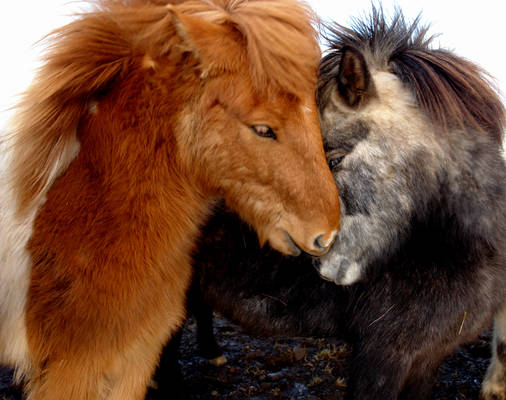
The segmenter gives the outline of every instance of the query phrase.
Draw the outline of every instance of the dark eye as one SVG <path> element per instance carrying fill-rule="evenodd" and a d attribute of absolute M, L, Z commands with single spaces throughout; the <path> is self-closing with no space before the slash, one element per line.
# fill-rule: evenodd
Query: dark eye
<path fill-rule="evenodd" d="M 339 156 L 338 156 L 330 158 L 328 161 L 329 168 L 332 170 L 336 169 L 341 163 L 343 160 L 345 156 L 343 155 Z"/>
<path fill-rule="evenodd" d="M 275 133 L 273 129 L 267 125 L 259 124 L 261 125 L 252 125 L 250 128 L 255 134 L 261 137 L 275 139 L 277 138 Z"/>

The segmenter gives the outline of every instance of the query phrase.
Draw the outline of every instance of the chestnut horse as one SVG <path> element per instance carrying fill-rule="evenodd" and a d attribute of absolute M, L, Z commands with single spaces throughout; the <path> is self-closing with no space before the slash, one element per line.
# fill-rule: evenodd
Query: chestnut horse
<path fill-rule="evenodd" d="M 22 100 L 8 138 L 3 139 L 0 214 L 0 362 L 13 366 L 27 382 L 25 389 L 28 399 L 142 399 L 164 343 L 183 321 L 186 290 L 191 276 L 191 251 L 215 198 L 222 197 L 256 230 L 261 241 L 286 254 L 323 254 L 328 250 L 339 228 L 339 199 L 325 158 L 318 122 L 315 93 L 319 55 L 311 10 L 294 0 L 200 0 L 175 3 L 103 0 L 90 12 L 53 33 L 43 67 Z"/>

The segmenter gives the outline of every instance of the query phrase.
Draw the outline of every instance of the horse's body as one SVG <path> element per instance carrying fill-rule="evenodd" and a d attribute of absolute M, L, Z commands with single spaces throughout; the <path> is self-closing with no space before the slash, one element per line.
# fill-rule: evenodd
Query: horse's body
<path fill-rule="evenodd" d="M 165 2 L 101 2 L 96 9 L 54 33 L 44 66 L 21 103 L 11 135 L 3 142 L 0 211 L 0 362 L 11 365 L 27 380 L 26 391 L 29 399 L 142 399 L 163 345 L 184 319 L 184 296 L 191 276 L 190 254 L 215 197 L 221 196 L 256 229 L 261 240 L 288 254 L 298 254 L 301 250 L 317 254 L 327 251 L 338 229 L 338 196 L 325 160 L 317 118 L 315 94 L 319 50 L 311 23 L 312 13 L 296 1 L 186 1 L 174 6 Z"/>
<path fill-rule="evenodd" d="M 431 376 L 444 356 L 458 344 L 474 338 L 487 324 L 488 319 L 496 315 L 492 362 L 483 385 L 482 396 L 486 399 L 506 398 L 506 167 L 502 151 L 505 122 L 504 106 L 479 67 L 447 51 L 430 49 L 425 28 L 417 28 L 416 23 L 408 27 L 399 15 L 388 27 L 381 15 L 375 14 L 370 25 L 360 24 L 355 31 L 337 27 L 332 44 L 334 51 L 324 58 L 320 72 L 319 105 L 327 155 L 329 159 L 346 155 L 343 164 L 336 167 L 336 184 L 343 189 L 342 203 L 346 210 L 343 220 L 343 233 L 330 252 L 321 258 L 317 268 L 322 276 L 339 284 L 349 285 L 369 278 L 371 282 L 384 279 L 386 289 L 380 289 L 376 307 L 382 319 L 358 331 L 364 344 L 355 347 L 355 361 L 363 367 L 354 371 L 351 387 L 358 398 L 373 398 L 370 393 L 391 393 L 377 398 L 423 398 L 430 389 Z M 389 340 L 379 359 L 366 341 L 375 340 L 378 331 Z M 390 358 L 400 347 L 405 353 L 396 365 L 403 373 L 389 373 Z M 358 177 L 365 185 L 351 185 Z M 378 366 L 378 371 L 367 370 L 367 366 Z M 399 326 L 398 315 L 407 326 Z M 355 132 L 354 139 L 349 139 L 349 131 Z"/>
<path fill-rule="evenodd" d="M 225 212 L 214 218 L 206 231 L 196 265 L 201 289 L 211 306 L 255 333 L 325 336 L 344 336 L 354 344 L 348 388 L 348 398 L 364 400 L 425 399 L 430 391 L 435 372 L 441 360 L 461 344 L 473 340 L 496 319 L 494 358 L 481 392 L 486 400 L 505 399 L 506 318 L 504 313 L 506 281 L 506 166 L 501 154 L 501 141 L 504 119 L 503 106 L 476 66 L 446 51 L 429 49 L 424 30 L 405 24 L 400 14 L 388 25 L 381 13 L 374 13 L 370 21 L 360 23 L 353 29 L 335 28 L 331 52 L 323 59 L 320 79 L 319 102 L 326 153 L 340 193 L 342 214 L 342 228 L 331 251 L 314 263 L 319 273 L 332 282 L 323 281 L 310 266 L 314 261 L 309 258 L 288 259 L 255 246 L 255 237 L 232 216 Z"/>

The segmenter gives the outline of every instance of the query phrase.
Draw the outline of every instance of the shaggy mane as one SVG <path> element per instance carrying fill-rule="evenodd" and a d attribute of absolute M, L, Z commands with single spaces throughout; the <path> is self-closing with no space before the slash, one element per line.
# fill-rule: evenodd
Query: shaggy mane
<path fill-rule="evenodd" d="M 296 95 L 315 87 L 320 53 L 313 24 L 317 21 L 309 7 L 295 0 L 121 0 L 90 0 L 94 5 L 94 11 L 78 15 L 77 19 L 46 37 L 47 47 L 43 65 L 38 72 L 34 81 L 19 103 L 8 140 L 13 153 L 13 183 L 18 199 L 18 214 L 22 213 L 41 200 L 56 177 L 64 171 L 77 153 L 78 145 L 75 135 L 79 121 L 87 110 L 89 102 L 98 94 L 102 93 L 117 79 L 136 66 L 135 62 L 146 53 L 156 56 L 167 54 L 174 43 L 177 29 L 173 23 L 173 11 L 215 23 L 232 25 L 244 36 L 249 67 L 254 89 L 261 93 L 272 89 Z"/>
<path fill-rule="evenodd" d="M 502 143 L 505 120 L 505 109 L 497 93 L 491 85 L 489 75 L 477 65 L 446 50 L 430 48 L 434 36 L 428 36 L 428 26 L 422 26 L 417 17 L 411 24 L 407 23 L 401 11 L 397 8 L 390 22 L 387 22 L 382 9 L 373 8 L 371 15 L 363 20 L 355 20 L 351 28 L 336 24 L 327 27 L 328 33 L 326 38 L 330 47 L 330 52 L 323 59 L 321 65 L 320 88 L 331 79 L 339 64 L 341 50 L 346 46 L 354 47 L 363 53 L 368 63 L 378 68 L 388 69 L 399 77 L 413 92 L 421 108 L 436 126 L 441 126 L 445 132 L 453 128 L 472 129 L 491 135 L 498 143 Z"/>
<path fill-rule="evenodd" d="M 185 13 L 219 24 L 231 24 L 242 33 L 247 43 L 247 51 L 250 67 L 250 72 L 255 90 L 262 92 L 268 87 L 273 86 L 279 90 L 296 95 L 301 91 L 312 90 L 316 85 L 318 66 L 321 54 L 317 39 L 318 35 L 314 27 L 318 22 L 316 16 L 308 6 L 298 1 L 292 0 L 223 0 L 203 1 L 187 0 L 177 7 Z"/>

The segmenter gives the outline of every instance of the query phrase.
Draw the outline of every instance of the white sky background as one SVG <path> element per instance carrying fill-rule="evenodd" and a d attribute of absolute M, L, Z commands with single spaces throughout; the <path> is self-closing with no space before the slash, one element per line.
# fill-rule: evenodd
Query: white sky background
<path fill-rule="evenodd" d="M 504 100 L 506 96 L 506 60 L 504 44 L 505 36 L 503 2 L 499 0 L 482 0 L 478 2 L 466 0 L 428 0 L 420 1 L 396 0 L 383 0 L 382 4 L 385 12 L 391 14 L 395 4 L 399 5 L 410 22 L 422 11 L 422 22 L 431 24 L 430 33 L 442 34 L 435 40 L 435 44 L 454 51 L 458 54 L 479 64 L 495 78 Z M 40 50 L 34 43 L 53 29 L 70 21 L 72 13 L 83 9 L 83 4 L 78 1 L 60 0 L 2 0 L 0 4 L 0 49 L 2 57 L 0 61 L 0 130 L 3 126 L 11 113 L 4 111 L 15 102 L 15 95 L 23 90 L 31 81 Z M 348 26 L 352 17 L 359 17 L 370 11 L 371 0 L 308 0 L 310 4 L 324 20 L 333 20 Z"/>

